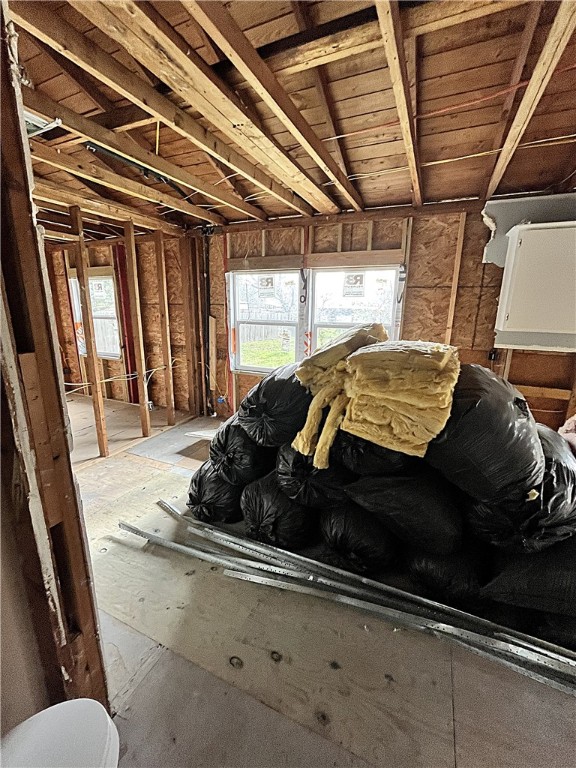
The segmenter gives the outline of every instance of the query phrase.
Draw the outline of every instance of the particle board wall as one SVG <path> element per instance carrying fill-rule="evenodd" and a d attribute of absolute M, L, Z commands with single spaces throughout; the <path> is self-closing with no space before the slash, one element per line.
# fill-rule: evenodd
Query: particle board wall
<path fill-rule="evenodd" d="M 449 321 L 449 306 L 457 247 L 460 213 L 414 217 L 413 221 L 405 291 L 403 337 L 412 340 L 420 339 L 444 342 Z M 465 223 L 451 342 L 459 348 L 462 363 L 476 363 L 492 368 L 498 373 L 504 373 L 505 351 L 499 350 L 494 361 L 488 356 L 494 345 L 494 328 L 503 270 L 495 265 L 482 263 L 483 250 L 490 234 L 480 214 L 468 213 Z M 308 228 L 308 248 L 313 254 L 365 250 L 370 242 L 373 249 L 397 248 L 402 239 L 403 219 L 385 219 L 378 221 L 338 225 L 319 225 Z M 513 351 L 508 377 L 514 384 L 569 389 L 575 385 L 576 355 Z M 302 227 L 266 230 L 264 237 L 262 231 L 234 232 L 229 237 L 230 258 L 247 258 L 276 255 L 296 255 L 301 253 Z M 225 247 L 224 236 L 216 235 L 211 238 L 210 250 L 212 313 L 217 318 L 218 385 L 222 391 L 228 391 L 228 356 L 224 278 Z M 527 398 L 537 420 L 556 428 L 564 423 L 567 401 Z M 260 378 L 251 374 L 235 374 L 236 398 L 238 402 Z M 229 397 L 229 404 L 223 404 L 218 411 L 221 416 L 231 413 L 233 401 Z M 327 256 L 326 267 L 331 265 Z"/>

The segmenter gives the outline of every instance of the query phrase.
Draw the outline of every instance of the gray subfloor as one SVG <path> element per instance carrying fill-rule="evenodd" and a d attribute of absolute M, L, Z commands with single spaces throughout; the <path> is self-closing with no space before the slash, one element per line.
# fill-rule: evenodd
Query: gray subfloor
<path fill-rule="evenodd" d="M 368 764 L 329 741 L 286 718 L 244 693 L 101 611 L 100 618 L 114 719 L 120 735 L 120 768 L 368 768 Z"/>

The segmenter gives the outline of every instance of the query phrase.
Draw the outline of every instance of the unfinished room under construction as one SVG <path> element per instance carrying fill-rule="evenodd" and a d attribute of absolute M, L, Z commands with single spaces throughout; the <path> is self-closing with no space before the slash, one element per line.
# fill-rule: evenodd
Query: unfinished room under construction
<path fill-rule="evenodd" d="M 230 0 L 2 0 L 2 488 L 1 763 L 9 768 L 564 768 L 575 764 L 576 741 L 576 0 Z"/>

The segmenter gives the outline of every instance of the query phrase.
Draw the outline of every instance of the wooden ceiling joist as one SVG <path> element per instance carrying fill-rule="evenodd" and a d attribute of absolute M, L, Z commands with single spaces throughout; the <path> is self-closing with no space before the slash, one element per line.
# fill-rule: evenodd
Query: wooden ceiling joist
<path fill-rule="evenodd" d="M 74 157 L 37 142 L 31 142 L 32 158 L 64 171 L 74 176 L 91 181 L 106 187 L 149 202 L 156 203 L 181 212 L 198 219 L 215 224 L 225 224 L 225 218 L 190 203 L 185 200 L 162 192 L 145 184 L 107 170 L 89 162 L 79 161 Z"/>
<path fill-rule="evenodd" d="M 135 226 L 153 230 L 159 229 L 166 234 L 177 237 L 184 235 L 184 230 L 176 225 L 172 224 L 161 217 L 139 213 L 135 208 L 91 195 L 83 194 L 77 190 L 67 188 L 46 179 L 35 177 L 34 181 L 33 198 L 40 203 L 54 203 L 59 205 L 70 206 L 79 205 L 83 213 L 96 215 L 123 222 L 127 220 L 132 220 Z"/>
<path fill-rule="evenodd" d="M 181 0 L 182 4 L 196 21 L 201 24 L 222 51 L 246 79 L 252 88 L 323 171 L 354 210 L 361 210 L 363 206 L 362 201 L 357 191 L 331 155 L 326 146 L 313 131 L 271 70 L 261 58 L 244 33 L 221 2 L 202 3 L 195 0 Z"/>
<path fill-rule="evenodd" d="M 311 215 L 314 209 L 290 189 L 287 189 L 258 168 L 233 148 L 227 145 L 210 132 L 205 129 L 194 119 L 147 83 L 141 80 L 115 59 L 86 38 L 55 12 L 47 9 L 44 3 L 31 1 L 25 2 L 19 1 L 10 4 L 11 16 L 17 24 L 61 53 L 139 107 L 206 152 L 245 177 L 259 187 L 301 214 Z"/>
<path fill-rule="evenodd" d="M 422 195 L 414 117 L 404 50 L 404 45 L 398 3 L 388 0 L 377 0 L 376 5 L 392 86 L 398 113 L 412 185 L 413 202 L 418 206 L 422 204 Z"/>
<path fill-rule="evenodd" d="M 154 22 L 144 11 L 140 3 L 133 0 L 121 0 L 112 4 L 91 0 L 70 0 L 70 4 L 110 37 L 129 50 L 138 60 L 143 61 L 165 82 L 209 121 L 245 151 L 267 171 L 292 189 L 318 211 L 326 213 L 336 213 L 339 209 L 324 189 L 309 177 L 291 157 L 256 124 L 239 98 L 217 77 L 209 66 L 192 49 L 186 54 Z"/>
<path fill-rule="evenodd" d="M 140 146 L 129 137 L 109 130 L 61 105 L 53 101 L 39 91 L 23 87 L 23 95 L 25 107 L 32 112 L 51 119 L 58 117 L 62 122 L 63 127 L 100 146 L 178 183 L 198 191 L 205 196 L 231 207 L 252 218 L 263 220 L 267 217 L 260 209 L 245 202 L 236 195 L 218 185 L 212 185 L 182 168 Z"/>
<path fill-rule="evenodd" d="M 489 182 L 487 190 L 487 197 L 491 197 L 496 191 L 546 88 L 563 53 L 565 48 L 576 28 L 576 3 L 571 0 L 562 0 L 557 12 L 543 48 L 537 62 L 509 130 L 503 147 Z"/>

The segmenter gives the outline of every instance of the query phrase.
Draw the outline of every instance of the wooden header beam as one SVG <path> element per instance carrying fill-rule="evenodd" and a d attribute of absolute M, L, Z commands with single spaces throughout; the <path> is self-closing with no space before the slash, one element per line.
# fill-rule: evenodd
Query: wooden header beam
<path fill-rule="evenodd" d="M 63 127 L 102 147 L 174 181 L 197 191 L 248 216 L 261 220 L 267 218 L 261 210 L 245 202 L 239 197 L 220 187 L 208 183 L 188 171 L 153 153 L 142 147 L 129 137 L 100 126 L 93 120 L 86 118 L 55 102 L 40 91 L 23 88 L 24 102 L 27 109 L 49 119 L 60 118 Z"/>
<path fill-rule="evenodd" d="M 24 1 L 10 3 L 11 14 L 17 24 L 61 53 L 117 92 L 188 140 L 284 203 L 289 207 L 305 215 L 310 215 L 314 210 L 293 192 L 272 179 L 234 149 L 218 139 L 212 132 L 206 130 L 186 112 L 178 107 L 84 36 L 55 12 L 47 8 L 43 2 Z"/>
<path fill-rule="evenodd" d="M 182 4 L 196 21 L 202 26 L 243 76 L 254 90 L 333 183 L 349 204 L 356 210 L 363 209 L 363 203 L 358 193 L 331 155 L 326 146 L 313 131 L 271 70 L 258 54 L 244 33 L 221 2 L 202 3 L 195 0 L 181 0 Z"/>
<path fill-rule="evenodd" d="M 402 30 L 398 3 L 390 0 L 377 0 L 376 5 L 391 82 L 399 118 L 412 185 L 413 202 L 419 207 L 422 203 L 422 194 L 414 116 L 412 112 L 412 103 L 405 57 Z"/>
<path fill-rule="evenodd" d="M 181 198 L 169 195 L 145 184 L 112 172 L 88 162 L 79 161 L 73 156 L 55 150 L 34 140 L 31 144 L 31 151 L 34 159 L 64 171 L 80 178 L 89 180 L 140 199 L 159 204 L 186 214 L 195 218 L 217 224 L 226 223 L 224 218 L 186 201 Z"/>
<path fill-rule="evenodd" d="M 562 0 L 541 53 L 510 128 L 505 142 L 489 182 L 487 192 L 487 197 L 491 197 L 496 191 L 546 88 L 563 53 L 565 48 L 576 28 L 576 3 L 571 0 Z"/>
<path fill-rule="evenodd" d="M 70 0 L 70 4 L 110 37 L 129 50 L 137 58 L 153 69 L 173 90 L 207 118 L 211 123 L 252 156 L 256 162 L 295 191 L 317 210 L 328 213 L 337 212 L 338 208 L 324 190 L 305 173 L 293 159 L 262 130 L 236 94 L 216 76 L 210 67 L 192 49 L 185 54 L 169 35 L 165 34 L 144 11 L 144 6 L 132 0 L 123 0 L 110 4 L 92 0 Z"/>
<path fill-rule="evenodd" d="M 184 230 L 177 226 L 168 222 L 160 217 L 140 213 L 129 206 L 84 194 L 80 191 L 71 189 L 42 178 L 35 177 L 34 181 L 33 198 L 37 201 L 60 204 L 67 206 L 79 205 L 82 211 L 89 214 L 100 215 L 115 220 L 123 222 L 129 219 L 137 226 L 149 229 L 160 229 L 166 234 L 178 237 L 184 235 Z"/>

